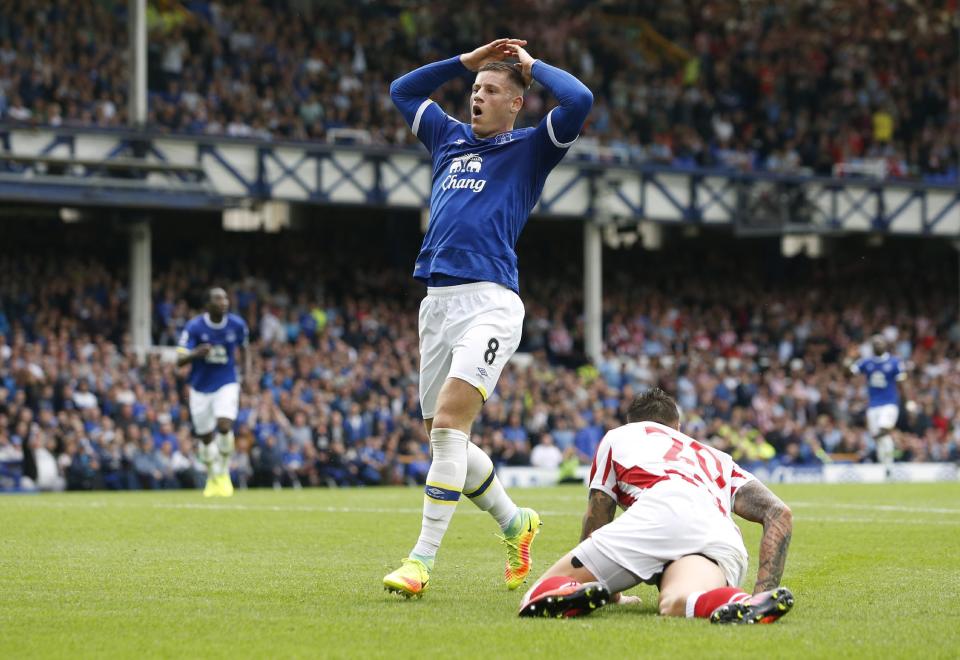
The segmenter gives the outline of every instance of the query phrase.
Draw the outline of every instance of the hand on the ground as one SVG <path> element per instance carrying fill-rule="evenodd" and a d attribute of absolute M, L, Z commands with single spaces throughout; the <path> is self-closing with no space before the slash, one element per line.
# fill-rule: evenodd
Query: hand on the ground
<path fill-rule="evenodd" d="M 614 596 L 612 603 L 619 606 L 639 606 L 642 604 L 642 600 L 639 596 L 631 595 L 626 595 L 618 592 Z"/>

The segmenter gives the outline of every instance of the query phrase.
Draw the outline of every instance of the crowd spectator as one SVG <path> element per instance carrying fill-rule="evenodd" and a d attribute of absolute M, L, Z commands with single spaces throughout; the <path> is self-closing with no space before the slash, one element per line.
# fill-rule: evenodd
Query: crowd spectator
<path fill-rule="evenodd" d="M 579 267 L 557 243 L 549 256 L 537 252 L 525 258 L 527 312 L 523 342 L 473 429 L 473 438 L 499 465 L 552 467 L 589 464 L 605 430 L 620 424 L 632 396 L 657 384 L 678 395 L 688 434 L 729 452 L 744 465 L 819 465 L 828 461 L 876 461 L 874 443 L 864 428 L 865 384 L 845 366 L 864 352 L 871 334 L 880 331 L 907 366 L 909 376 L 896 433 L 898 461 L 957 461 L 960 438 L 960 338 L 951 253 L 889 248 L 871 260 L 842 254 L 823 260 L 762 258 L 737 240 L 693 242 L 659 253 L 609 253 L 604 312 L 605 357 L 596 365 L 584 359 Z M 222 283 L 230 293 L 233 310 L 247 320 L 253 337 L 254 377 L 242 394 L 231 474 L 236 484 L 263 487 L 358 486 L 423 482 L 430 459 L 419 410 L 416 309 L 423 291 L 406 270 L 383 262 L 372 268 L 355 258 L 369 242 L 369 232 L 329 229 L 317 241 L 298 235 L 217 240 L 220 262 L 203 249 L 196 254 L 167 253 L 161 242 L 154 277 L 155 341 L 171 349 L 182 326 L 200 307 L 206 286 Z M 0 305 L 10 328 L 0 338 L 0 487 L 145 489 L 201 486 L 203 468 L 194 454 L 183 372 L 156 353 L 140 364 L 128 345 L 125 273 L 106 253 L 52 260 L 25 249 L 0 257 Z M 285 319 L 277 333 L 272 319 Z"/>
<path fill-rule="evenodd" d="M 547 0 L 508 3 L 462 0 L 454 11 L 439 12 L 397 0 L 382 2 L 255 0 L 248 2 L 151 0 L 148 13 L 149 125 L 162 131 L 261 139 L 352 141 L 409 145 L 415 142 L 387 95 L 390 81 L 416 66 L 466 51 L 504 33 L 527 37 L 531 53 L 573 72 L 593 90 L 596 102 L 577 151 L 583 156 L 692 167 L 924 178 L 933 182 L 956 182 L 960 145 L 960 84 L 957 79 L 960 20 L 956 0 L 904 2 L 838 0 L 826 6 L 816 0 L 782 3 L 701 0 L 654 3 Z M 34 125 L 121 127 L 127 122 L 126 3 L 119 0 L 0 0 L 0 116 L 9 121 Z M 451 115 L 466 117 L 468 83 L 459 79 L 439 90 L 437 98 Z M 527 96 L 521 124 L 537 122 L 552 102 L 537 86 Z"/>

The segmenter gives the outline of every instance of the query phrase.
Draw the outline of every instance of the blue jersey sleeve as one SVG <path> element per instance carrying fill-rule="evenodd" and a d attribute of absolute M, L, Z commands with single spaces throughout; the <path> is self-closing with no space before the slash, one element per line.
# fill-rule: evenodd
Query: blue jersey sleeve
<path fill-rule="evenodd" d="M 393 82 L 390 87 L 391 98 L 396 106 L 410 126 L 413 133 L 427 148 L 432 154 L 435 147 L 442 142 L 444 133 L 450 125 L 457 123 L 444 112 L 436 103 L 429 99 L 429 95 L 443 84 L 450 80 L 469 72 L 457 56 L 449 59 L 426 65 L 404 75 Z"/>
<path fill-rule="evenodd" d="M 863 358 L 859 359 L 850 366 L 851 373 L 857 374 L 861 373 L 863 368 L 864 360 Z"/>
<path fill-rule="evenodd" d="M 577 138 L 593 104 L 593 96 L 590 90 L 574 76 L 558 68 L 545 63 L 537 59 L 532 66 L 532 77 L 551 92 L 560 104 L 551 109 L 536 129 L 542 147 L 548 152 L 554 151 L 559 159 Z"/>

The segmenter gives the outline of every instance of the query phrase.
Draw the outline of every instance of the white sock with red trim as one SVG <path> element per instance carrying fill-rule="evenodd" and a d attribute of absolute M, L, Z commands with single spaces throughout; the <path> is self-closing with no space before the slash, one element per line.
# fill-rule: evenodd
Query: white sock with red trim
<path fill-rule="evenodd" d="M 716 608 L 728 603 L 736 602 L 750 598 L 750 594 L 748 594 L 738 587 L 723 587 L 704 592 L 695 592 L 689 595 L 686 604 L 686 618 L 708 618 Z"/>

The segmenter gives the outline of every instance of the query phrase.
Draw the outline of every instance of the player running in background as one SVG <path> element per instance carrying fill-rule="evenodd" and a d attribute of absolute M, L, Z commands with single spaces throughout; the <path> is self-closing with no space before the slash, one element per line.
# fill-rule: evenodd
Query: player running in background
<path fill-rule="evenodd" d="M 876 444 L 877 461 L 889 467 L 893 463 L 895 447 L 892 432 L 896 425 L 899 414 L 899 384 L 906 379 L 907 375 L 903 369 L 900 360 L 888 353 L 885 339 L 880 335 L 874 335 L 871 340 L 873 356 L 855 361 L 850 368 L 854 374 L 863 374 L 866 378 L 868 389 L 868 406 L 866 414 L 867 427 Z"/>
<path fill-rule="evenodd" d="M 178 367 L 190 363 L 189 386 L 189 408 L 195 432 L 202 442 L 198 449 L 198 456 L 207 467 L 208 476 L 204 493 L 205 497 L 219 496 L 228 497 L 234 493 L 229 474 L 229 461 L 234 449 L 233 425 L 238 413 L 240 388 L 236 366 L 235 354 L 238 349 L 243 352 L 244 375 L 250 375 L 249 331 L 246 324 L 239 316 L 229 313 L 229 300 L 223 288 L 213 288 L 208 291 L 207 312 L 195 317 L 186 324 L 178 344 Z"/>
<path fill-rule="evenodd" d="M 461 494 L 465 494 L 481 509 L 490 513 L 501 527 L 508 554 L 504 579 L 511 590 L 521 584 L 530 570 L 529 547 L 541 524 L 536 511 L 517 508 L 497 479 L 490 458 L 469 440 L 472 423 L 495 387 L 502 370 L 519 345 L 524 313 L 519 294 L 515 243 L 541 193 L 546 178 L 578 136 L 592 104 L 592 93 L 572 75 L 529 56 L 520 39 L 498 39 L 469 53 L 422 67 L 395 80 L 390 88 L 393 101 L 432 156 L 433 174 L 429 227 L 415 266 L 414 277 L 428 285 L 419 313 L 421 407 L 433 452 L 426 483 L 421 532 L 417 543 L 400 568 L 384 577 L 385 588 L 407 596 L 420 595 L 427 587 L 434 560 Z M 428 97 L 443 83 L 471 72 L 477 73 L 470 96 L 471 118 L 469 125 L 453 119 Z M 534 79 L 546 88 L 560 101 L 535 128 L 513 128 L 524 101 L 524 91 Z M 508 57 L 518 58 L 518 65 L 503 62 Z"/>
<path fill-rule="evenodd" d="M 680 412 L 674 400 L 658 388 L 636 397 L 628 412 L 628 424 L 608 432 L 601 443 L 592 467 L 589 499 L 580 544 L 553 566 L 524 597 L 519 615 L 560 617 L 587 614 L 606 603 L 612 596 L 641 582 L 658 585 L 660 615 L 709 618 L 714 623 L 770 623 L 788 612 L 794 603 L 791 591 L 779 586 L 792 533 L 792 513 L 782 501 L 724 453 L 697 442 L 679 431 Z M 732 514 L 763 524 L 758 573 L 752 596 L 738 588 L 747 570 L 747 553 Z M 614 521 L 615 508 L 619 504 L 625 512 Z"/>

